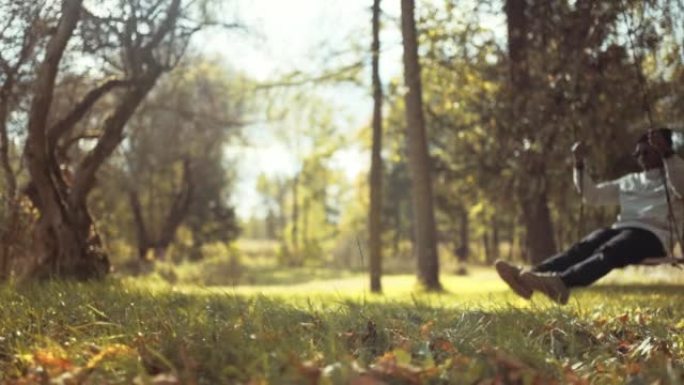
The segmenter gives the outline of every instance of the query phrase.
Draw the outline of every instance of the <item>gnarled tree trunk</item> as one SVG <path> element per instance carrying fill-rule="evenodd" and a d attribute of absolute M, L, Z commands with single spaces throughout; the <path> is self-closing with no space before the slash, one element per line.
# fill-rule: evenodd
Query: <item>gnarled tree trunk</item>
<path fill-rule="evenodd" d="M 31 178 L 29 195 L 40 214 L 35 233 L 39 264 L 36 275 L 40 277 L 52 277 L 86 279 L 100 278 L 108 273 L 109 262 L 87 207 L 87 196 L 94 187 L 96 173 L 122 140 L 124 127 L 143 99 L 152 88 L 164 69 L 155 59 L 152 52 L 174 27 L 180 8 L 180 0 L 172 0 L 157 29 L 148 36 L 149 40 L 128 41 L 125 45 L 127 68 L 131 77 L 128 81 L 108 81 L 89 92 L 62 120 L 48 127 L 48 118 L 54 93 L 56 79 L 61 59 L 83 11 L 82 0 L 63 0 L 60 19 L 56 30 L 49 40 L 33 86 L 33 92 L 28 121 L 28 133 L 25 150 L 26 161 Z M 55 156 L 59 139 L 79 122 L 92 107 L 98 99 L 114 87 L 123 87 L 123 91 L 116 99 L 117 103 L 103 123 L 102 134 L 93 149 L 89 151 L 77 166 L 68 182 Z"/>

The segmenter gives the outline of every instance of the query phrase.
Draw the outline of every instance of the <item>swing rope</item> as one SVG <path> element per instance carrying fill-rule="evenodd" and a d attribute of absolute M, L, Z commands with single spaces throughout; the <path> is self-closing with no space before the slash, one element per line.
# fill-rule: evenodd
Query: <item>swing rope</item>
<path fill-rule="evenodd" d="M 584 167 L 577 168 L 579 180 L 580 205 L 579 209 L 578 228 L 578 240 L 584 235 L 585 210 L 584 199 Z M 577 141 L 577 127 L 576 123 L 573 127 L 573 139 L 576 144 Z"/>

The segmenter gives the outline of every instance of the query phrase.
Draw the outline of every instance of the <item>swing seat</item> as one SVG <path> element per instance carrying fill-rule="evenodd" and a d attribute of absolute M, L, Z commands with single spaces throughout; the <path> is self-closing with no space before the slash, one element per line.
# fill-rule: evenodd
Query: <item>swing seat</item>
<path fill-rule="evenodd" d="M 652 258 L 647 258 L 642 261 L 637 265 L 648 266 L 671 265 L 676 266 L 674 267 L 682 268 L 680 265 L 684 263 L 684 259 L 679 257 L 650 257 Z"/>

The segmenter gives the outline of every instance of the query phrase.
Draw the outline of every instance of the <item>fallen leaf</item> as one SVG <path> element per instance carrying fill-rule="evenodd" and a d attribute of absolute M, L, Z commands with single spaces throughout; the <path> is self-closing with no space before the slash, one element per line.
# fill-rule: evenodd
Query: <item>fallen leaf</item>
<path fill-rule="evenodd" d="M 627 313 L 623 313 L 622 315 L 615 317 L 617 318 L 615 319 L 624 324 L 628 322 L 629 318 L 629 314 Z"/>
<path fill-rule="evenodd" d="M 631 362 L 626 365 L 626 372 L 630 375 L 636 375 L 640 373 L 641 371 L 641 367 L 638 363 L 634 362 Z"/>
<path fill-rule="evenodd" d="M 631 350 L 632 346 L 628 341 L 623 341 L 625 340 L 621 341 L 620 341 L 617 347 L 617 349 L 618 353 L 623 354 L 627 354 Z"/>
<path fill-rule="evenodd" d="M 434 326 L 435 322 L 434 320 L 431 320 L 421 325 L 420 329 L 420 333 L 423 338 L 425 338 L 429 337 Z"/>
<path fill-rule="evenodd" d="M 433 350 L 435 350 L 450 353 L 454 353 L 457 351 L 454 345 L 448 340 L 445 338 L 441 337 L 433 340 L 429 347 Z"/>
<path fill-rule="evenodd" d="M 168 373 L 163 373 L 155 376 L 150 379 L 150 381 L 145 381 L 139 376 L 134 379 L 134 384 L 139 385 L 145 384 L 156 385 L 180 385 L 181 383 L 178 378 L 174 374 Z"/>
<path fill-rule="evenodd" d="M 86 365 L 86 368 L 91 369 L 96 367 L 106 358 L 119 355 L 131 355 L 134 351 L 133 349 L 125 345 L 121 344 L 114 344 L 106 347 L 90 359 Z"/>
<path fill-rule="evenodd" d="M 309 361 L 297 363 L 297 368 L 301 376 L 305 378 L 308 384 L 315 385 L 317 384 L 322 372 L 319 366 L 315 362 Z"/>
<path fill-rule="evenodd" d="M 70 370 L 74 368 L 73 364 L 68 358 L 56 355 L 53 351 L 40 350 L 33 354 L 33 359 L 35 362 L 49 370 L 53 370 L 59 373 Z"/>
<path fill-rule="evenodd" d="M 349 385 L 387 385 L 388 383 L 376 377 L 369 374 L 362 374 L 352 379 L 349 383 Z"/>
<path fill-rule="evenodd" d="M 420 376 L 424 371 L 420 368 L 411 365 L 405 362 L 406 359 L 401 351 L 399 356 L 393 352 L 386 352 L 383 356 L 379 357 L 375 364 L 371 365 L 371 370 L 370 374 L 376 375 L 382 377 L 389 377 L 394 379 L 398 379 L 406 381 L 412 384 L 421 384 Z"/>

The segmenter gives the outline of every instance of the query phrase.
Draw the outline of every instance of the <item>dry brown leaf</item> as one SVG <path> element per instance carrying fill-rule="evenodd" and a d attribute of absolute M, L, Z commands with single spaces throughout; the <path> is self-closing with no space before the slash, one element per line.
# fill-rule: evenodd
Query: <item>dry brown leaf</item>
<path fill-rule="evenodd" d="M 405 364 L 399 363 L 396 354 L 393 352 L 386 352 L 383 356 L 379 357 L 375 364 L 371 366 L 370 374 L 376 375 L 380 377 L 389 377 L 403 380 L 413 384 L 420 384 L 421 382 L 420 377 L 424 370 L 409 364 Z"/>
<path fill-rule="evenodd" d="M 626 372 L 630 375 L 636 375 L 640 373 L 641 371 L 641 367 L 638 363 L 634 362 L 629 362 L 631 363 L 627 363 L 626 368 Z"/>
<path fill-rule="evenodd" d="M 421 325 L 420 329 L 420 333 L 423 338 L 428 338 L 430 335 L 434 326 L 435 322 L 434 320 L 431 320 Z"/>
<path fill-rule="evenodd" d="M 305 378 L 308 384 L 313 385 L 317 385 L 322 372 L 321 368 L 314 362 L 310 361 L 305 361 L 307 362 L 296 363 L 297 369 L 301 376 Z"/>
<path fill-rule="evenodd" d="M 70 370 L 74 368 L 73 364 L 68 358 L 56 355 L 53 351 L 41 350 L 33 353 L 33 358 L 35 362 L 44 367 L 50 371 L 55 371 L 59 373 Z"/>
<path fill-rule="evenodd" d="M 349 385 L 387 385 L 388 383 L 372 375 L 368 374 L 362 374 L 353 378 L 349 383 Z"/>

